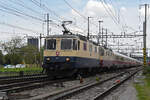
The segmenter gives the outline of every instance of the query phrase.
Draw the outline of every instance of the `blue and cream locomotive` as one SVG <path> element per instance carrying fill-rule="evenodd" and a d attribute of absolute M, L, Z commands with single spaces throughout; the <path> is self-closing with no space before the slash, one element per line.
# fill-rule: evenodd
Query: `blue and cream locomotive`
<path fill-rule="evenodd" d="M 74 74 L 80 71 L 81 72 L 93 70 L 100 67 L 100 63 L 99 59 L 100 57 L 99 52 L 99 48 L 97 44 L 93 42 L 87 40 L 87 38 L 83 36 L 79 35 L 54 35 L 46 38 L 46 48 L 44 51 L 44 65 L 43 65 L 46 70 L 47 73 L 52 75 L 57 74 L 67 75 L 68 74 Z"/>
<path fill-rule="evenodd" d="M 44 62 L 43 66 L 46 70 L 46 73 L 51 76 L 68 76 L 80 74 L 93 73 L 100 71 L 104 69 L 107 70 L 111 69 L 124 68 L 132 67 L 137 66 L 141 64 L 142 63 L 134 59 L 123 55 L 118 53 L 116 53 L 111 50 L 98 45 L 98 44 L 89 40 L 85 37 L 80 35 L 71 35 L 65 34 L 67 35 L 54 35 L 46 37 L 46 47 L 44 51 Z"/>
<path fill-rule="evenodd" d="M 127 68 L 131 67 L 140 66 L 142 63 L 139 61 L 130 57 L 114 52 L 111 50 L 107 48 L 101 46 L 94 42 L 90 40 L 86 37 L 81 35 L 75 35 L 70 32 L 65 26 L 65 21 L 62 25 L 63 29 L 64 27 L 63 35 L 55 35 L 47 36 L 45 39 L 45 45 L 44 56 L 43 67 L 46 71 L 47 74 L 51 76 L 69 76 L 81 74 L 94 73 L 98 72 L 102 70 L 108 70 L 122 68 Z"/>

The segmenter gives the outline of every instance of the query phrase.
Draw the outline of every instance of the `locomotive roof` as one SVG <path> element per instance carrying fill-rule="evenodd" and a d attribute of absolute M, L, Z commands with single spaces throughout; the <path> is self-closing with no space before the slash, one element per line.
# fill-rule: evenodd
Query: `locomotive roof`
<path fill-rule="evenodd" d="M 81 40 L 86 41 L 88 40 L 86 36 L 81 35 L 77 34 L 76 35 L 74 34 L 70 35 L 51 35 L 46 37 L 49 38 L 77 38 Z M 90 42 L 96 45 L 98 45 L 96 42 L 89 40 Z"/>
<path fill-rule="evenodd" d="M 49 35 L 51 36 L 47 36 L 47 38 L 77 38 L 77 36 L 73 35 Z"/>

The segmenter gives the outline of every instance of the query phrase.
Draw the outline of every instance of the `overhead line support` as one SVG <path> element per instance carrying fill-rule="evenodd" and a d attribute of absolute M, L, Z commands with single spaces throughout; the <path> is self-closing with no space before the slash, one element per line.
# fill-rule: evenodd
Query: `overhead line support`
<path fill-rule="evenodd" d="M 147 9 L 149 5 L 150 4 L 145 4 L 140 6 L 144 6 L 145 12 L 145 21 L 143 23 L 143 47 L 144 45 L 143 50 L 143 66 L 146 67 L 147 63 L 147 58 L 146 60 L 147 56 L 146 44 L 146 40 L 147 28 Z"/>

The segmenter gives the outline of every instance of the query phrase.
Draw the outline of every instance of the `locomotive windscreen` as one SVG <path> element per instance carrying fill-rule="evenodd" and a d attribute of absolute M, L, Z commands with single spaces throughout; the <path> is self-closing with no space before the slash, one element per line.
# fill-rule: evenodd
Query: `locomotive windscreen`
<path fill-rule="evenodd" d="M 61 42 L 61 49 L 64 50 L 68 50 L 72 48 L 72 39 L 62 39 Z"/>
<path fill-rule="evenodd" d="M 48 41 L 47 39 L 46 47 L 47 49 L 54 50 L 56 49 L 56 39 L 49 39 Z"/>
<path fill-rule="evenodd" d="M 77 50 L 77 40 L 75 39 L 73 39 L 73 50 Z"/>

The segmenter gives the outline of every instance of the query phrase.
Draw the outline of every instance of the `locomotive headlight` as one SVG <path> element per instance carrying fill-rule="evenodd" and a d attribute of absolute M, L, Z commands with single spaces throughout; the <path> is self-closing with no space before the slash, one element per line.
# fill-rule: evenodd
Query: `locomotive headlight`
<path fill-rule="evenodd" d="M 46 58 L 47 61 L 50 61 L 50 58 Z"/>
<path fill-rule="evenodd" d="M 69 62 L 70 60 L 70 58 L 66 58 L 66 61 Z"/>

